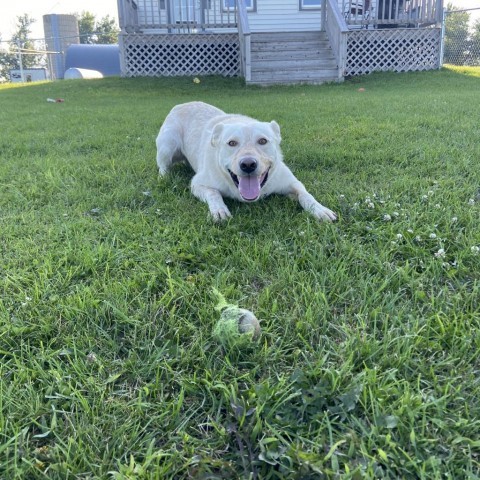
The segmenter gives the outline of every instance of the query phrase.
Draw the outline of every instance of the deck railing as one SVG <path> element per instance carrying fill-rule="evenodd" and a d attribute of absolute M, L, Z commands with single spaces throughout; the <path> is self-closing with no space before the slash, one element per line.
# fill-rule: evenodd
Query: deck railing
<path fill-rule="evenodd" d="M 371 26 L 377 28 L 414 27 L 425 26 L 441 23 L 442 13 L 442 0 L 340 0 L 339 6 L 347 24 L 350 26 L 366 27 Z"/>
<path fill-rule="evenodd" d="M 127 32 L 136 32 L 150 30 L 159 30 L 172 33 L 195 33 L 208 30 L 237 28 L 236 4 L 234 0 L 174 0 L 118 0 L 119 22 L 121 30 Z"/>
<path fill-rule="evenodd" d="M 220 29 L 233 29 L 238 27 L 237 0 L 117 0 L 118 4 L 120 29 L 125 32 L 137 32 L 149 30 L 159 30 L 172 33 L 192 33 Z M 443 8 L 443 0 L 336 0 L 340 14 L 350 28 L 385 28 L 426 26 L 441 23 Z M 322 13 L 322 24 L 326 14 L 326 8 Z"/>
<path fill-rule="evenodd" d="M 129 33 L 133 32 L 138 30 L 138 10 L 137 5 L 134 0 L 117 0 L 117 3 L 119 15 L 119 24 L 121 31 Z"/>

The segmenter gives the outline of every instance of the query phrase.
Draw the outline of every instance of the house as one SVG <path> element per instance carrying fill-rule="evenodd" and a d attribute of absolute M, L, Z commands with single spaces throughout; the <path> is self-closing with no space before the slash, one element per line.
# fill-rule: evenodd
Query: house
<path fill-rule="evenodd" d="M 441 48 L 441 22 L 443 10 L 443 0 L 284 0 L 280 1 L 270 0 L 118 0 L 120 31 L 119 40 L 122 76 L 169 76 L 218 74 L 228 76 L 243 76 L 248 84 L 303 83 L 320 83 L 328 81 L 342 81 L 344 77 L 378 71 L 410 71 L 440 68 Z"/>

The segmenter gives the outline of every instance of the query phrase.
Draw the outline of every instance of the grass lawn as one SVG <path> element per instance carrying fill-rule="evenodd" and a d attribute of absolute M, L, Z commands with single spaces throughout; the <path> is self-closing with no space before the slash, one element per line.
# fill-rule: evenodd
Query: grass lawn
<path fill-rule="evenodd" d="M 239 79 L 202 78 L 199 85 L 190 79 L 102 79 L 0 87 L 0 479 L 309 479 L 338 478 L 475 479 L 480 477 L 480 68 L 405 74 L 376 74 L 335 85 L 259 88 L 245 87 Z M 178 164 L 166 179 L 157 178 L 154 141 L 162 121 L 174 104 L 200 99 L 228 111 L 280 122 L 286 161 L 314 197 L 340 215 L 336 224 L 321 224 L 286 197 L 273 197 L 251 205 L 227 202 L 234 218 L 221 225 L 208 219 L 208 208 L 189 193 L 190 168 Z M 263 326 L 260 340 L 242 349 L 224 348 L 211 335 L 217 319 L 215 288 L 231 303 L 254 311 Z M 64 103 L 48 103 L 46 98 L 64 98 Z"/>

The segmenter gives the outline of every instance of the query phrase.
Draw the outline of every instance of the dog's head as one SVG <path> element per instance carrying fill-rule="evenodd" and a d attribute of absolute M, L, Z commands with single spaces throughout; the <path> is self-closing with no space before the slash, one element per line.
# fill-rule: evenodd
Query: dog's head
<path fill-rule="evenodd" d="M 274 121 L 269 123 L 249 120 L 245 121 L 241 120 L 216 124 L 212 132 L 211 144 L 217 151 L 216 157 L 221 169 L 238 190 L 242 199 L 249 202 L 257 200 L 261 195 L 262 189 L 267 182 L 269 176 L 277 163 L 281 161 L 280 141 L 281 143 L 280 126 Z"/>

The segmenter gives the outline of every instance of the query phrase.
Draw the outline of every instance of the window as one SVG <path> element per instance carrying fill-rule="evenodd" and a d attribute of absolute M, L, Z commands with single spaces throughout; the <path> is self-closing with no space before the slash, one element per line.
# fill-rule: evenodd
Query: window
<path fill-rule="evenodd" d="M 236 0 L 223 0 L 223 6 L 224 10 L 231 10 L 235 9 L 236 4 Z M 256 0 L 244 0 L 246 5 L 247 11 L 256 11 Z"/>
<path fill-rule="evenodd" d="M 321 6 L 321 0 L 300 0 L 300 8 L 301 10 L 308 9 L 319 9 Z"/>

